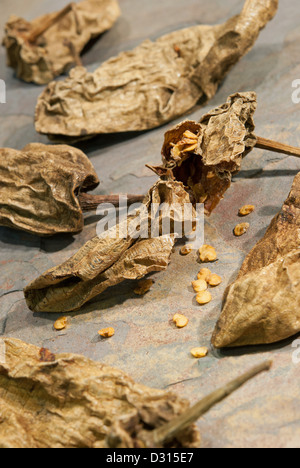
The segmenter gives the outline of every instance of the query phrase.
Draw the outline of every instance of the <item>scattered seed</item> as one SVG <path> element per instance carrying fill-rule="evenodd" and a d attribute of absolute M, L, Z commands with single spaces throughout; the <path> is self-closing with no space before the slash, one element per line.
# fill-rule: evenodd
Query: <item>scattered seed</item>
<path fill-rule="evenodd" d="M 181 255 L 185 256 L 188 255 L 192 252 L 193 248 L 191 245 L 186 245 L 182 247 L 180 251 Z"/>
<path fill-rule="evenodd" d="M 60 317 L 54 324 L 54 328 L 59 331 L 65 329 L 67 324 L 67 317 Z"/>
<path fill-rule="evenodd" d="M 154 283 L 155 282 L 151 279 L 146 279 L 148 280 L 143 280 L 138 283 L 137 287 L 134 291 L 135 294 L 138 295 L 145 295 L 151 288 Z"/>
<path fill-rule="evenodd" d="M 247 232 L 250 227 L 250 224 L 248 223 L 241 223 L 235 227 L 234 232 L 235 236 L 239 237 L 243 235 Z"/>
<path fill-rule="evenodd" d="M 199 293 L 207 290 L 208 286 L 206 281 L 202 279 L 195 281 L 192 282 L 192 285 L 195 292 Z"/>
<path fill-rule="evenodd" d="M 212 262 L 216 260 L 217 260 L 217 254 L 215 248 L 209 245 L 203 245 L 199 250 L 200 258 L 202 262 Z"/>
<path fill-rule="evenodd" d="M 203 292 L 199 292 L 196 297 L 196 300 L 198 304 L 203 305 L 207 304 L 212 301 L 212 296 L 210 292 L 208 291 L 201 291 Z"/>
<path fill-rule="evenodd" d="M 186 327 L 189 321 L 188 318 L 181 314 L 175 314 L 173 318 L 173 322 L 176 324 L 177 328 L 182 328 Z"/>
<path fill-rule="evenodd" d="M 207 281 L 208 277 L 211 275 L 211 271 L 209 269 L 205 268 L 204 268 L 202 269 L 201 269 L 197 276 L 198 280 L 203 280 Z"/>
<path fill-rule="evenodd" d="M 222 279 L 219 275 L 215 274 L 211 274 L 208 278 L 207 281 L 210 286 L 214 287 L 220 285 L 222 283 Z"/>
<path fill-rule="evenodd" d="M 110 327 L 108 328 L 102 329 L 99 331 L 98 332 L 99 335 L 104 338 L 108 338 L 114 336 L 115 332 L 114 328 Z"/>
<path fill-rule="evenodd" d="M 239 215 L 242 216 L 247 216 L 252 213 L 255 209 L 255 206 L 253 205 L 246 205 L 242 207 L 239 211 Z"/>
<path fill-rule="evenodd" d="M 192 356 L 198 359 L 206 357 L 208 353 L 208 348 L 204 347 L 199 347 L 197 348 L 193 348 L 191 351 Z"/>

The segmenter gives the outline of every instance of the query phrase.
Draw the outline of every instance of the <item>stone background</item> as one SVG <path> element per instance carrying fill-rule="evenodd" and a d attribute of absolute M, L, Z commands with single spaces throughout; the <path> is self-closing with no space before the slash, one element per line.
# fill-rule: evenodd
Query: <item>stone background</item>
<path fill-rule="evenodd" d="M 235 179 L 225 199 L 206 223 L 206 242 L 215 246 L 219 254 L 219 260 L 213 269 L 224 278 L 223 285 L 213 292 L 214 300 L 202 309 L 196 304 L 190 284 L 199 270 L 196 254 L 182 258 L 177 247 L 168 270 L 154 275 L 155 285 L 144 298 L 136 297 L 133 292 L 135 284 L 127 283 L 111 289 L 77 313 L 70 314 L 70 326 L 62 332 L 55 332 L 52 325 L 59 316 L 50 314 L 32 314 L 25 305 L 22 290 L 25 285 L 47 269 L 69 258 L 87 240 L 95 235 L 97 218 L 93 213 L 86 216 L 85 232 L 75 237 L 61 236 L 50 239 L 43 239 L 0 227 L 0 335 L 15 337 L 39 346 L 47 347 L 53 352 L 75 352 L 123 369 L 139 382 L 154 387 L 169 388 L 194 402 L 264 359 L 273 358 L 274 366 L 271 372 L 258 377 L 211 411 L 199 421 L 204 447 L 300 447 L 300 366 L 292 363 L 292 344 L 295 338 L 273 345 L 217 352 L 211 348 L 208 358 L 198 361 L 188 353 L 193 346 L 210 346 L 210 338 L 221 309 L 222 295 L 227 284 L 233 280 L 246 254 L 263 235 L 273 216 L 278 212 L 290 189 L 294 177 L 300 169 L 300 160 L 254 149 L 244 162 L 243 169 Z M 224 102 L 229 94 L 238 91 L 257 91 L 259 104 L 256 116 L 257 134 L 295 145 L 300 145 L 299 105 L 292 104 L 292 82 L 300 77 L 299 52 L 300 37 L 299 0 L 279 0 L 280 8 L 277 16 L 262 33 L 253 50 L 232 70 L 215 97 L 204 109 L 197 109 L 188 117 L 196 120 L 207 110 Z M 240 11 L 243 0 L 119 0 L 123 15 L 112 30 L 103 35 L 83 59 L 84 66 L 93 71 L 103 61 L 123 50 L 131 49 L 147 38 L 154 39 L 165 33 L 199 23 L 218 23 Z M 145 169 L 145 163 L 159 163 L 163 136 L 169 126 L 139 135 L 127 135 L 99 138 L 81 145 L 95 166 L 102 183 L 96 193 L 130 192 L 145 193 L 157 178 Z M 33 123 L 35 103 L 42 88 L 19 81 L 5 65 L 5 50 L 0 49 L 0 77 L 7 83 L 7 104 L 0 104 L 0 146 L 20 149 L 31 141 L 47 142 L 47 138 L 36 134 Z M 64 7 L 68 0 L 1 0 L 0 32 L 12 12 L 27 19 Z M 246 203 L 256 204 L 256 211 L 250 216 L 251 229 L 247 235 L 239 239 L 233 237 L 232 230 L 239 221 L 237 214 L 239 208 Z M 182 312 L 191 319 L 187 328 L 178 331 L 170 321 L 176 312 Z M 116 328 L 116 335 L 108 341 L 100 341 L 96 332 L 107 325 Z"/>

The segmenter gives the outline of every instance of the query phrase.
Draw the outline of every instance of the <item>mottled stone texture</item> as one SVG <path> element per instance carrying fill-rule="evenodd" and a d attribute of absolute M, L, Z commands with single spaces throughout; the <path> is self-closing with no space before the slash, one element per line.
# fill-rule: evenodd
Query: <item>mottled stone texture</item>
<path fill-rule="evenodd" d="M 185 257 L 180 256 L 177 248 L 167 271 L 154 275 L 155 285 L 144 298 L 134 296 L 135 285 L 126 283 L 104 293 L 101 298 L 86 306 L 80 314 L 70 313 L 70 325 L 62 332 L 55 332 L 52 325 L 59 315 L 34 314 L 27 309 L 22 291 L 23 287 L 47 269 L 68 259 L 87 240 L 95 235 L 97 219 L 94 214 L 86 215 L 86 229 L 76 237 L 64 236 L 43 240 L 28 234 L 0 228 L 0 262 L 1 266 L 0 293 L 0 333 L 48 348 L 53 352 L 75 352 L 124 370 L 140 383 L 157 388 L 170 387 L 193 402 L 261 360 L 270 357 L 275 360 L 273 370 L 258 381 L 247 385 L 199 421 L 203 447 L 300 447 L 300 367 L 292 362 L 294 338 L 279 344 L 220 352 L 211 350 L 206 359 L 197 361 L 189 355 L 190 348 L 197 346 L 210 346 L 210 338 L 221 310 L 222 294 L 227 285 L 234 280 L 245 256 L 263 235 L 272 218 L 280 209 L 289 192 L 293 179 L 300 168 L 299 160 L 255 149 L 245 160 L 242 170 L 213 215 L 206 222 L 206 243 L 214 245 L 219 253 L 219 259 L 212 269 L 224 278 L 222 285 L 213 291 L 214 300 L 202 309 L 197 305 L 190 284 L 200 269 L 195 253 Z M 258 108 L 256 114 L 256 134 L 300 146 L 299 106 L 292 103 L 292 82 L 300 77 L 299 52 L 300 33 L 298 0 L 280 0 L 279 13 L 262 33 L 254 48 L 232 71 L 214 98 L 205 109 L 197 109 L 187 117 L 197 121 L 202 114 L 225 101 L 228 95 L 238 91 L 255 91 L 258 95 Z M 221 22 L 240 10 L 243 1 L 199 0 L 121 0 L 123 14 L 114 27 L 97 42 L 82 59 L 90 72 L 111 56 L 135 46 L 146 38 L 154 39 L 161 35 L 186 26 Z M 146 192 L 157 178 L 144 168 L 145 163 L 160 164 L 163 136 L 168 126 L 143 134 L 99 138 L 80 145 L 92 161 L 102 182 L 97 193 L 124 191 Z M 7 82 L 7 104 L 0 104 L 0 145 L 20 149 L 32 141 L 47 142 L 46 138 L 36 134 L 33 126 L 34 106 L 42 88 L 21 83 L 5 65 L 5 53 L 0 51 L 0 78 Z M 68 1 L 54 0 L 39 1 L 1 0 L 1 32 L 8 15 L 13 12 L 30 19 L 46 12 L 63 7 Z M 247 234 L 237 240 L 231 231 L 240 221 L 238 210 L 245 204 L 254 204 L 257 210 L 246 219 L 251 226 Z M 189 325 L 180 331 L 170 322 L 176 312 L 184 313 L 190 320 Z M 116 335 L 108 341 L 102 341 L 97 334 L 98 329 L 109 326 L 115 327 Z"/>

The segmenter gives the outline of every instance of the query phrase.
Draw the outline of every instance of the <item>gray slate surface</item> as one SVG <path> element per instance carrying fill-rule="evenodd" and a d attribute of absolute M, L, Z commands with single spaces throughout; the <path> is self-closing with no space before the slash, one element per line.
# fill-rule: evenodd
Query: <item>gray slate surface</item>
<path fill-rule="evenodd" d="M 274 359 L 273 370 L 250 383 L 207 414 L 199 423 L 204 447 L 300 447 L 300 365 L 292 364 L 293 339 L 274 345 L 220 352 L 211 349 L 208 358 L 198 361 L 189 355 L 190 348 L 198 345 L 210 347 L 210 338 L 221 309 L 222 294 L 228 283 L 233 280 L 246 254 L 263 235 L 272 218 L 279 210 L 289 191 L 293 178 L 300 169 L 299 160 L 256 149 L 245 161 L 242 172 L 236 178 L 225 199 L 206 223 L 206 241 L 216 247 L 220 258 L 213 270 L 224 277 L 223 285 L 213 292 L 214 300 L 202 309 L 196 305 L 190 284 L 199 270 L 196 254 L 183 258 L 176 249 L 169 270 L 153 275 L 156 281 L 152 291 L 143 298 L 138 298 L 133 294 L 134 284 L 124 284 L 112 289 L 77 313 L 70 314 L 70 326 L 63 332 L 55 332 L 52 326 L 58 315 L 34 314 L 26 307 L 22 292 L 23 287 L 45 270 L 67 259 L 87 240 L 95 235 L 97 219 L 93 213 L 86 216 L 85 232 L 75 237 L 63 236 L 46 240 L 0 227 L 0 334 L 17 338 L 49 349 L 54 352 L 75 352 L 123 369 L 139 382 L 153 387 L 171 388 L 193 402 L 265 358 Z M 223 103 L 232 92 L 253 90 L 258 93 L 259 105 L 256 115 L 257 134 L 295 145 L 300 145 L 299 105 L 292 104 L 292 81 L 300 77 L 299 53 L 300 33 L 298 0 L 280 0 L 280 9 L 276 18 L 261 35 L 253 50 L 234 68 L 213 100 L 203 109 L 196 109 L 188 118 L 198 119 L 204 111 Z M 83 63 L 93 71 L 101 62 L 123 50 L 130 49 L 146 38 L 154 39 L 160 35 L 188 25 L 220 22 L 239 11 L 243 4 L 242 0 L 121 0 L 122 16 L 112 30 L 104 35 L 83 58 Z M 81 145 L 96 167 L 102 182 L 96 193 L 131 192 L 144 193 L 156 179 L 145 168 L 145 162 L 159 163 L 161 146 L 167 126 L 138 136 L 134 135 L 99 138 Z M 36 134 L 33 124 L 35 102 L 42 88 L 19 81 L 5 65 L 5 54 L 3 48 L 0 52 L 0 77 L 7 82 L 7 104 L 0 104 L 0 145 L 20 149 L 32 141 L 47 142 L 47 138 Z M 29 19 L 38 15 L 64 7 L 68 0 L 1 0 L 0 31 L 11 12 Z M 232 230 L 239 221 L 237 210 L 245 203 L 256 204 L 256 212 L 250 216 L 251 229 L 247 235 L 239 239 L 233 237 Z M 177 330 L 170 321 L 175 312 L 184 312 L 190 319 L 189 327 Z M 113 325 L 116 335 L 108 341 L 101 341 L 96 334 L 99 328 Z"/>

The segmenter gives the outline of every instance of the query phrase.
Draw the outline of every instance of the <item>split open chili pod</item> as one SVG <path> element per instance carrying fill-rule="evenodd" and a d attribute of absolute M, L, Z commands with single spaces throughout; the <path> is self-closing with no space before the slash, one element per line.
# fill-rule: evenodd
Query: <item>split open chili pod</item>
<path fill-rule="evenodd" d="M 188 120 L 183 122 L 166 132 L 162 152 L 163 165 L 157 166 L 147 165 L 152 170 L 163 180 L 171 180 L 183 183 L 193 203 L 203 203 L 207 216 L 211 213 L 223 198 L 231 183 L 232 179 L 241 169 L 243 160 L 254 148 L 273 151 L 279 153 L 300 157 L 300 149 L 260 137 L 254 133 L 255 129 L 254 116 L 257 106 L 257 97 L 255 92 L 239 92 L 228 97 L 227 102 L 205 114 L 198 122 Z"/>
<path fill-rule="evenodd" d="M 257 98 L 254 92 L 232 94 L 228 99 L 227 102 L 204 115 L 199 122 L 191 121 L 185 121 L 167 132 L 162 150 L 163 160 L 162 167 L 149 167 L 162 178 L 173 179 L 183 183 L 195 203 L 204 203 L 206 214 L 210 214 L 218 204 L 231 184 L 232 176 L 240 170 L 243 158 L 252 150 L 256 143 L 254 116 L 257 106 Z"/>

